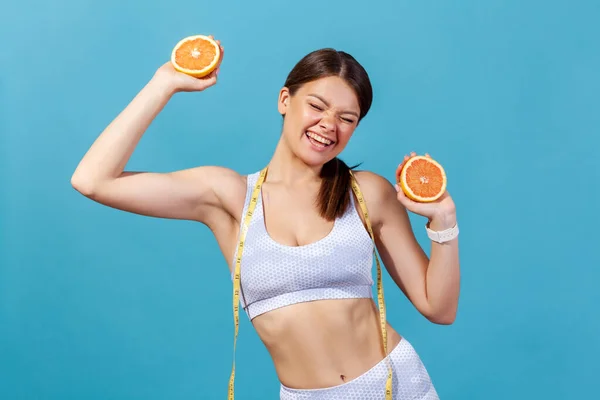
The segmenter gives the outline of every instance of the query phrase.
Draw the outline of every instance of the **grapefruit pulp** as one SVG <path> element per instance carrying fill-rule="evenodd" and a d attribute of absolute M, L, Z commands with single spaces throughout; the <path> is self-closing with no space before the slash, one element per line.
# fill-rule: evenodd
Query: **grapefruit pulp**
<path fill-rule="evenodd" d="M 199 78 L 203 77 L 211 73 L 217 67 L 221 54 L 220 47 L 216 41 L 209 36 L 201 35 L 194 35 L 183 38 L 174 46 L 171 56 L 171 62 L 175 69 L 180 72 Z"/>
<path fill-rule="evenodd" d="M 447 183 L 446 173 L 441 165 L 430 157 L 417 155 L 409 158 L 403 165 L 401 170 L 396 177 L 398 184 L 408 198 L 417 202 L 433 202 L 440 198 L 446 189 Z"/>

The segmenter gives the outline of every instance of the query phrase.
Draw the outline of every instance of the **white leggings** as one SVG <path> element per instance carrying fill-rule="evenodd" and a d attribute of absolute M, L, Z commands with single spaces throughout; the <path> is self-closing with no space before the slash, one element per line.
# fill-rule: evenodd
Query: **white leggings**
<path fill-rule="evenodd" d="M 308 389 L 294 389 L 281 385 L 280 392 L 280 400 L 384 400 L 386 383 L 388 370 L 386 361 L 384 359 L 360 376 L 348 382 L 328 388 Z M 394 400 L 440 400 L 427 371 L 418 355 L 412 346 L 406 339 L 402 338 L 396 347 L 390 352 L 389 357 L 392 363 L 392 391 Z"/>

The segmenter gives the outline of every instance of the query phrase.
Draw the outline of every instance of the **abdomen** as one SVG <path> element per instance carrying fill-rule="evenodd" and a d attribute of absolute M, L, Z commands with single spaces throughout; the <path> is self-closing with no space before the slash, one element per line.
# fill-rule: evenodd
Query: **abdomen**
<path fill-rule="evenodd" d="M 271 354 L 279 379 L 286 386 L 293 388 L 319 388 L 337 385 L 353 379 L 369 369 L 383 358 L 382 340 L 379 325 L 379 311 L 372 298 L 355 299 L 322 300 L 291 305 L 274 310 L 254 318 L 253 323 L 259 336 Z M 388 353 L 400 340 L 399 335 L 388 324 Z"/>

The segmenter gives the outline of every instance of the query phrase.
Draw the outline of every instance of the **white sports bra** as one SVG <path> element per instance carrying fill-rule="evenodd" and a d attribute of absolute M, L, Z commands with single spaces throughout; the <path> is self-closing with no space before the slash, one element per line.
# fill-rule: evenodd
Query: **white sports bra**
<path fill-rule="evenodd" d="M 281 244 L 273 240 L 266 231 L 262 202 L 262 195 L 258 196 L 256 207 L 249 224 L 240 266 L 240 303 L 250 319 L 274 309 L 297 303 L 323 299 L 372 298 L 372 285 L 373 243 L 356 210 L 354 196 L 350 192 L 351 204 L 343 215 L 335 220 L 333 229 L 327 236 L 315 242 L 300 246 L 290 246 Z M 247 191 L 242 215 L 246 214 L 252 192 L 260 171 L 247 176 Z"/>

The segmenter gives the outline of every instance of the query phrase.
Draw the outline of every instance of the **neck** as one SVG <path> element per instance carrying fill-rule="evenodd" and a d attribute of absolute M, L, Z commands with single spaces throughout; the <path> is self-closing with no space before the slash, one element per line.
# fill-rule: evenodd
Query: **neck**
<path fill-rule="evenodd" d="M 295 156 L 286 142 L 284 136 L 282 135 L 268 166 L 268 177 L 270 182 L 278 182 L 288 186 L 294 186 L 303 183 L 321 181 L 320 174 L 323 165 L 312 166 L 305 163 L 296 156 Z"/>

